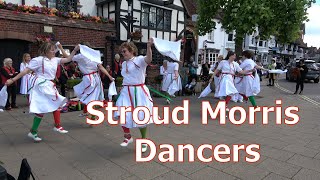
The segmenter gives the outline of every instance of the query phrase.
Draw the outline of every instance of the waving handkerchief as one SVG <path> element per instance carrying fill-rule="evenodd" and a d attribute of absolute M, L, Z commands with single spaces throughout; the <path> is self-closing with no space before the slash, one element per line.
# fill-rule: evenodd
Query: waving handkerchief
<path fill-rule="evenodd" d="M 287 70 L 284 70 L 284 71 L 280 69 L 275 69 L 277 70 L 269 70 L 269 73 L 282 74 L 287 72 Z"/>
<path fill-rule="evenodd" d="M 115 81 L 112 81 L 109 86 L 108 93 L 108 98 L 110 102 L 112 100 L 112 96 L 115 95 L 117 95 L 116 86 L 115 85 Z"/>
<path fill-rule="evenodd" d="M 180 40 L 176 42 L 165 40 L 153 37 L 155 47 L 162 55 L 167 56 L 171 58 L 176 61 L 180 61 L 181 45 L 181 40 Z"/>
<path fill-rule="evenodd" d="M 212 82 L 203 90 L 198 98 L 206 97 L 208 95 L 212 92 L 210 85 L 211 87 L 211 83 L 215 83 L 213 82 Z"/>
<path fill-rule="evenodd" d="M 83 45 L 80 45 L 80 53 L 84 56 L 92 61 L 96 62 L 100 64 L 102 63 L 101 60 L 101 56 L 100 51 L 92 49 L 87 46 Z"/>

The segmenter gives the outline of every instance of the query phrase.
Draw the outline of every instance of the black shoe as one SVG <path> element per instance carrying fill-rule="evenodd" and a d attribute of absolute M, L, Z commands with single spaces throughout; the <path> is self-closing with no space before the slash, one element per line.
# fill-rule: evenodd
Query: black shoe
<path fill-rule="evenodd" d="M 296 94 L 297 94 L 297 90 L 296 92 L 293 93 Z"/>
<path fill-rule="evenodd" d="M 5 107 L 5 110 L 11 110 L 13 108 L 9 107 Z"/>
<path fill-rule="evenodd" d="M 301 90 L 299 94 L 302 94 L 303 90 L 302 92 Z"/>
<path fill-rule="evenodd" d="M 18 108 L 18 106 L 14 105 L 13 104 L 12 108 Z"/>
<path fill-rule="evenodd" d="M 271 84 L 266 85 L 269 86 L 271 86 Z"/>

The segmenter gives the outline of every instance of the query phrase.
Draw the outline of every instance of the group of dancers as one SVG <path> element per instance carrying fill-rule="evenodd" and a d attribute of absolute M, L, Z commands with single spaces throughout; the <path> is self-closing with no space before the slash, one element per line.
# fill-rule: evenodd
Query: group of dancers
<path fill-rule="evenodd" d="M 235 52 L 229 51 L 225 60 L 222 60 L 222 57 L 219 56 L 217 64 L 214 65 L 214 72 L 212 76 L 209 81 L 209 83 L 215 83 L 215 97 L 220 98 L 225 98 L 226 106 L 232 98 L 242 101 L 242 97 L 246 101 L 250 101 L 253 107 L 257 107 L 257 105 L 254 97 L 260 92 L 260 82 L 259 77 L 255 69 L 268 70 L 258 65 L 252 60 L 253 54 L 250 50 L 246 50 L 242 52 L 242 60 L 241 64 L 235 62 L 236 56 Z M 226 110 L 229 111 L 229 109 L 227 106 Z M 240 98 L 237 96 L 241 96 Z"/>
<path fill-rule="evenodd" d="M 76 54 L 80 48 L 78 44 L 68 56 L 64 50 L 61 44 L 57 46 L 64 56 L 63 58 L 55 57 L 55 45 L 50 42 L 44 42 L 39 49 L 39 56 L 32 59 L 27 63 L 23 71 L 22 71 L 14 77 L 7 80 L 5 84 L 8 86 L 23 77 L 28 78 L 27 76 L 32 74 L 33 78 L 32 83 L 26 83 L 32 87 L 27 88 L 29 92 L 29 112 L 35 114 L 32 126 L 27 136 L 31 138 L 36 142 L 43 140 L 38 135 L 38 129 L 44 114 L 53 112 L 54 126 L 53 131 L 64 134 L 69 132 L 61 126 L 60 111 L 62 106 L 67 102 L 67 98 L 60 95 L 54 82 L 56 74 L 57 68 L 60 64 L 67 63 L 71 61 L 77 62 L 80 70 L 84 75 L 81 83 L 74 87 L 75 93 L 82 103 L 86 105 L 91 101 L 104 101 L 103 86 L 99 74 L 99 70 L 105 74 L 113 81 L 114 79 L 105 69 L 102 64 L 88 59 L 80 53 Z M 137 56 L 138 50 L 136 46 L 131 42 L 125 42 L 120 46 L 121 52 L 125 61 L 122 65 L 121 73 L 123 77 L 123 87 L 116 102 L 116 106 L 130 106 L 134 107 L 141 106 L 145 106 L 152 109 L 153 105 L 153 101 L 148 88 L 145 84 L 146 67 L 152 62 L 152 51 L 151 47 L 153 43 L 152 37 L 147 44 L 147 56 Z M 127 113 L 126 118 L 126 124 L 122 126 L 124 133 L 124 139 L 120 146 L 126 146 L 134 141 L 129 131 L 132 128 L 139 127 L 142 138 L 146 138 L 146 134 L 147 130 L 146 125 L 142 126 L 134 123 L 131 113 Z M 147 151 L 147 145 L 142 145 L 142 152 Z M 115 112 L 115 117 L 119 119 L 119 112 Z"/>
<path fill-rule="evenodd" d="M 81 83 L 74 87 L 75 93 L 82 103 L 86 105 L 91 101 L 104 101 L 104 96 L 102 83 L 98 72 L 99 70 L 113 81 L 114 79 L 104 68 L 101 63 L 93 62 L 85 56 L 79 53 L 80 45 L 77 45 L 69 55 L 64 51 L 61 44 L 57 46 L 64 56 L 63 58 L 55 57 L 55 45 L 49 42 L 44 42 L 39 49 L 39 56 L 32 59 L 27 63 L 25 69 L 14 77 L 6 81 L 6 85 L 10 85 L 26 75 L 32 74 L 33 78 L 32 82 L 28 88 L 29 94 L 29 103 L 30 113 L 35 114 L 32 127 L 27 136 L 38 142 L 42 140 L 38 134 L 38 129 L 44 114 L 53 112 L 54 126 L 53 130 L 59 133 L 69 133 L 61 126 L 60 113 L 60 108 L 67 102 L 67 98 L 60 95 L 54 82 L 57 68 L 60 64 L 72 61 L 77 62 L 80 70 L 84 75 Z M 121 44 L 120 49 L 122 55 L 125 61 L 122 64 L 121 74 L 123 77 L 123 86 L 116 101 L 116 105 L 119 109 L 123 106 L 134 108 L 138 106 L 144 106 L 150 109 L 153 107 L 153 100 L 150 94 L 149 89 L 145 84 L 146 72 L 146 68 L 152 61 L 152 52 L 153 38 L 150 38 L 147 44 L 147 51 L 146 56 L 138 56 L 138 48 L 131 42 L 125 42 Z M 265 69 L 257 65 L 252 59 L 252 53 L 249 51 L 244 51 L 242 55 L 246 58 L 240 65 L 234 61 L 236 57 L 235 53 L 229 52 L 226 60 L 221 60 L 217 66 L 210 80 L 210 83 L 214 80 L 217 85 L 216 96 L 223 97 L 228 105 L 232 95 L 239 93 L 243 96 L 245 100 L 249 99 L 253 106 L 257 106 L 254 97 L 256 94 L 253 89 L 254 85 L 254 75 L 255 69 Z M 181 90 L 181 80 L 178 72 L 179 66 L 177 62 L 165 62 L 165 66 L 163 71 L 164 75 L 162 90 L 167 91 L 170 86 L 175 83 L 172 93 Z M 141 134 L 141 138 L 146 138 L 147 130 L 147 125 L 138 125 L 133 121 L 131 112 L 127 112 L 125 117 L 126 119 L 126 124 L 122 125 L 124 135 L 124 139 L 120 145 L 125 147 L 134 141 L 129 129 L 135 128 L 139 128 Z M 239 87 L 235 88 L 234 78 L 237 73 L 241 74 L 240 79 Z M 147 152 L 147 145 L 142 144 L 142 152 Z M 114 116 L 119 119 L 120 117 L 120 112 L 116 111 Z M 143 112 L 140 112 L 139 117 L 141 119 L 145 118 Z M 149 123 L 153 123 L 152 114 Z M 83 111 L 86 112 L 86 107 Z"/>

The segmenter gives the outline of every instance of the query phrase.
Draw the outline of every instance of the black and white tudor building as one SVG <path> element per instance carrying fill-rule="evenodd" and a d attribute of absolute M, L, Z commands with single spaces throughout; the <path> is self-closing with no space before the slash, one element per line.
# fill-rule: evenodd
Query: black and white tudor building
<path fill-rule="evenodd" d="M 137 31 L 141 31 L 142 37 L 135 40 L 139 50 L 139 54 L 145 54 L 146 44 L 150 37 L 155 37 L 167 40 L 174 41 L 184 36 L 186 21 L 186 17 L 185 8 L 183 0 L 170 0 L 166 1 L 160 0 L 96 0 L 97 10 L 97 14 L 100 16 L 107 17 L 115 20 L 116 34 L 112 40 L 118 44 L 132 38 L 131 33 Z M 159 64 L 163 62 L 163 57 L 155 51 L 153 58 L 153 64 Z"/>

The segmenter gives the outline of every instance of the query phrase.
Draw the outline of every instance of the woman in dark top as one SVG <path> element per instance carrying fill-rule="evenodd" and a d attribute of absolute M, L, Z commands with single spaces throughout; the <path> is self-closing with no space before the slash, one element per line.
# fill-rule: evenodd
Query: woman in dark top
<path fill-rule="evenodd" d="M 200 75 L 201 73 L 201 79 L 205 82 L 209 81 L 210 78 L 209 75 L 210 66 L 209 65 L 207 60 L 203 65 L 202 63 L 202 67 Z"/>
<path fill-rule="evenodd" d="M 1 69 L 1 79 L 3 87 L 4 85 L 4 84 L 7 80 L 12 78 L 16 76 L 18 74 L 12 66 L 13 61 L 12 60 L 11 58 L 5 58 L 3 62 L 4 66 Z M 17 83 L 13 83 L 7 87 L 8 98 L 7 101 L 5 108 L 7 110 L 11 110 L 11 108 L 18 108 L 16 105 Z M 11 104 L 10 101 L 10 97 L 11 99 Z"/>
<path fill-rule="evenodd" d="M 294 94 L 298 94 L 297 93 L 299 89 L 299 85 L 301 87 L 299 95 L 300 94 L 303 92 L 304 87 L 304 83 L 306 75 L 308 71 L 308 69 L 306 65 L 304 63 L 304 59 L 301 59 L 299 63 L 298 62 L 297 67 L 300 71 L 300 73 L 297 77 L 297 81 L 295 82 L 297 82 L 296 86 L 296 90 Z"/>

